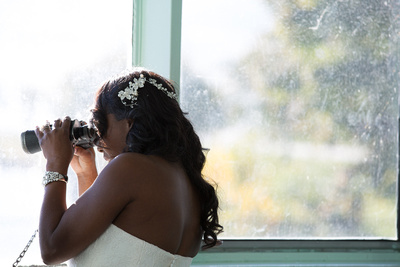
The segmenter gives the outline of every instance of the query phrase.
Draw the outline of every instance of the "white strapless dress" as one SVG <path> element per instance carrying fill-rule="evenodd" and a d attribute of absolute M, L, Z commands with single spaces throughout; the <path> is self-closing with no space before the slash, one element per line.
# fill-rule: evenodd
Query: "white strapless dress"
<path fill-rule="evenodd" d="M 136 267 L 140 266 L 147 267 L 185 267 L 190 266 L 193 258 L 172 254 L 156 246 L 138 238 L 111 224 L 109 228 L 94 242 L 85 250 L 68 262 L 70 267 L 112 267 L 116 266 L 121 267 Z"/>

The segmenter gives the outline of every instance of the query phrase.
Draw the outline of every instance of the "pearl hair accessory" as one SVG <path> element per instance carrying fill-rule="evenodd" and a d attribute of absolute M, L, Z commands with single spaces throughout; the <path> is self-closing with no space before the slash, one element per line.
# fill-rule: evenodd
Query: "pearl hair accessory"
<path fill-rule="evenodd" d="M 120 91 L 119 90 L 118 96 L 123 104 L 132 108 L 136 104 L 135 101 L 137 101 L 139 95 L 138 94 L 138 90 L 139 88 L 143 88 L 145 84 L 145 82 L 147 82 L 151 84 L 159 90 L 163 91 L 169 98 L 177 100 L 177 95 L 173 92 L 168 91 L 165 87 L 162 86 L 162 84 L 158 84 L 156 80 L 152 78 L 146 79 L 143 74 L 140 74 L 140 76 L 138 79 L 136 78 L 129 82 L 129 86 L 124 89 Z"/>

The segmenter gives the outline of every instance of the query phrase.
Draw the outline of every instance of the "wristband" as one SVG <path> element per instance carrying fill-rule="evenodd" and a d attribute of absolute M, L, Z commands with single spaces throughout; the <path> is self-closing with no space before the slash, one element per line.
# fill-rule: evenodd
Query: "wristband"
<path fill-rule="evenodd" d="M 68 181 L 68 176 L 60 174 L 61 173 L 50 171 L 46 171 L 44 176 L 43 177 L 43 183 L 42 181 L 43 186 L 45 186 L 50 183 L 55 182 L 61 181 L 67 183 Z"/>

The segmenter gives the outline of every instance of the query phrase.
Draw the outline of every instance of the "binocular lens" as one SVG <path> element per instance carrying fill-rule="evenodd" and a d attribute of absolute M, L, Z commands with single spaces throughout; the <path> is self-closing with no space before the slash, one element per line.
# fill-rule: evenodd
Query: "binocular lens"
<path fill-rule="evenodd" d="M 41 151 L 41 148 L 39 144 L 38 140 L 34 131 L 33 130 L 29 130 L 22 133 L 21 134 L 21 139 L 22 147 L 25 152 L 29 154 L 33 154 L 38 152 Z"/>

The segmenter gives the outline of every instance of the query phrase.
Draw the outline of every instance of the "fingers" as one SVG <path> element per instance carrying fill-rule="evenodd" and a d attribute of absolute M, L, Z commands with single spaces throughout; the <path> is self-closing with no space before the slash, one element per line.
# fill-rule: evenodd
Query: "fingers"
<path fill-rule="evenodd" d="M 71 123 L 71 119 L 67 116 L 63 121 L 60 119 L 58 119 L 54 121 L 54 125 L 52 125 L 47 121 L 46 120 L 46 124 L 39 128 L 38 126 L 36 127 L 35 132 L 38 138 L 42 138 L 45 134 L 47 134 L 53 130 L 53 129 L 62 128 L 66 129 L 68 132 Z"/>
<path fill-rule="evenodd" d="M 65 117 L 62 123 L 62 127 L 68 129 L 68 131 L 71 123 L 71 121 L 70 117 L 66 116 L 68 117 Z"/>
<path fill-rule="evenodd" d="M 58 128 L 61 127 L 62 123 L 61 119 L 58 119 L 54 121 L 54 128 Z"/>
<path fill-rule="evenodd" d="M 44 134 L 43 133 L 38 126 L 36 126 L 35 133 L 38 139 L 40 140 L 43 136 Z"/>
<path fill-rule="evenodd" d="M 43 132 L 47 132 L 51 131 L 52 127 L 52 125 L 47 121 L 46 120 L 46 124 L 42 126 L 41 131 Z"/>
<path fill-rule="evenodd" d="M 57 128 L 65 128 L 69 129 L 70 123 L 71 123 L 71 119 L 69 117 L 65 117 L 63 121 L 60 119 L 55 120 L 54 122 L 54 126 L 55 130 Z"/>
<path fill-rule="evenodd" d="M 81 147 L 77 146 L 75 146 L 74 149 L 74 155 L 80 157 L 91 157 L 95 154 L 94 149 L 95 148 L 89 148 L 85 149 Z"/>
<path fill-rule="evenodd" d="M 51 127 L 52 127 L 48 121 L 47 121 L 45 125 L 43 125 L 40 129 L 39 126 L 36 126 L 35 133 L 39 140 L 44 136 L 44 133 L 47 133 L 51 131 Z"/>
<path fill-rule="evenodd" d="M 75 146 L 74 149 L 74 155 L 78 156 L 82 156 L 82 153 L 86 152 L 84 151 L 86 150 L 81 147 L 77 146 Z"/>

